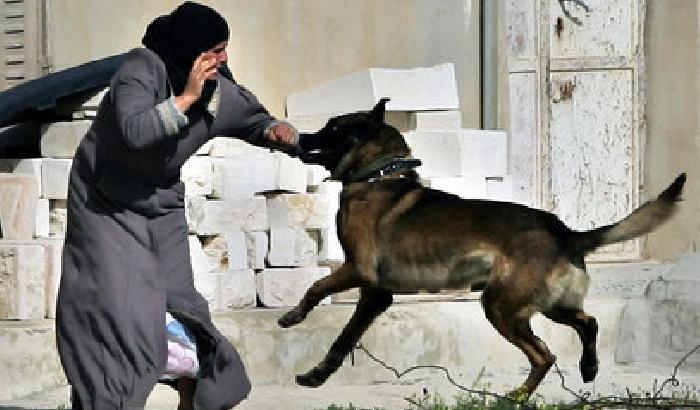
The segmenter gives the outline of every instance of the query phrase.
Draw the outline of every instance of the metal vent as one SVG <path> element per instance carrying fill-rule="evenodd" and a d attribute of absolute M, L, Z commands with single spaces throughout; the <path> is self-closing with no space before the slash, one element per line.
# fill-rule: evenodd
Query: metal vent
<path fill-rule="evenodd" d="M 37 76 L 41 74 L 41 68 L 39 63 L 40 37 L 40 22 L 39 13 L 41 0 L 0 0 L 0 90 L 3 90 Z"/>

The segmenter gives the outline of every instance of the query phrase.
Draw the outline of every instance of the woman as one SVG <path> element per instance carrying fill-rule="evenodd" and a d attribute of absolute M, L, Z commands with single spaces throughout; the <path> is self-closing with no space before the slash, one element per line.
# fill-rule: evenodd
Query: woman
<path fill-rule="evenodd" d="M 211 323 L 207 303 L 194 288 L 188 246 L 184 204 L 184 185 L 179 180 L 181 166 L 200 146 L 216 135 L 231 135 L 259 145 L 282 144 L 294 146 L 299 136 L 289 124 L 276 121 L 248 90 L 235 83 L 225 65 L 229 32 L 225 20 L 211 8 L 187 1 L 168 15 L 157 18 L 148 27 L 142 42 L 146 47 L 132 50 L 114 77 L 93 124 L 76 151 L 70 179 L 68 199 L 68 219 L 57 313 L 57 341 L 61 360 L 72 389 L 73 409 L 142 409 L 151 390 L 165 372 L 167 355 L 166 311 L 194 335 L 200 367 L 193 380 L 173 375 L 181 396 L 180 408 L 216 409 L 231 408 L 246 397 L 251 387 L 238 353 Z"/>

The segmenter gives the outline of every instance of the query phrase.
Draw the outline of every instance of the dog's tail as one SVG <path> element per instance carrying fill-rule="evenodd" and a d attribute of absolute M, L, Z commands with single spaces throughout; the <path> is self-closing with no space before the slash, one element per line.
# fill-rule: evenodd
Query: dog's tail
<path fill-rule="evenodd" d="M 585 254 L 594 250 L 599 247 L 635 238 L 650 232 L 670 219 L 675 213 L 686 178 L 686 173 L 681 173 L 657 198 L 646 203 L 637 209 L 625 218 L 616 223 L 588 231 L 582 232 L 574 232 L 571 237 L 570 247 L 577 253 Z"/>

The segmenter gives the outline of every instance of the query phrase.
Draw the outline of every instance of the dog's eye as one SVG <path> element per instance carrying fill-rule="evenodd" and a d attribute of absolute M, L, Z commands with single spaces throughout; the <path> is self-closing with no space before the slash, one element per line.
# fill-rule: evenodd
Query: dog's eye
<path fill-rule="evenodd" d="M 339 128 L 337 126 L 333 126 L 332 128 L 331 126 L 331 131 L 336 132 L 337 132 Z"/>

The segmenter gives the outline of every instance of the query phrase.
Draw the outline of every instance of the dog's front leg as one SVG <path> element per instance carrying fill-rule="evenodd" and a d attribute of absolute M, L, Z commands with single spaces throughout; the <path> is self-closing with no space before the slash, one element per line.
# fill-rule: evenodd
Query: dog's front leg
<path fill-rule="evenodd" d="M 327 276 L 315 282 L 308 290 L 297 306 L 282 316 L 278 321 L 279 326 L 286 328 L 297 324 L 303 321 L 309 312 L 315 308 L 323 299 L 332 294 L 347 290 L 355 287 L 359 287 L 367 285 L 367 281 L 361 278 L 356 269 L 354 263 L 344 263 L 338 270 Z"/>
<path fill-rule="evenodd" d="M 360 297 L 355 312 L 324 358 L 320 363 L 305 374 L 297 375 L 296 380 L 299 385 L 310 387 L 317 387 L 321 385 L 341 366 L 344 359 L 356 345 L 363 334 L 374 320 L 392 304 L 393 298 L 391 291 L 378 288 L 362 288 Z"/>

